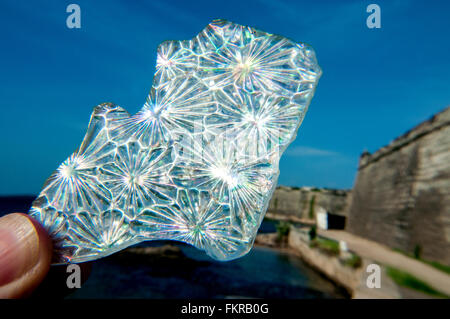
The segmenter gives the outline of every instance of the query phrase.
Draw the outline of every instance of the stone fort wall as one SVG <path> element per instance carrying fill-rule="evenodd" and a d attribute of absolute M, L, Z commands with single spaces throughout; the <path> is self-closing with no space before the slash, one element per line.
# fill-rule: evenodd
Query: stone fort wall
<path fill-rule="evenodd" d="M 346 229 L 353 233 L 410 253 L 417 249 L 421 250 L 423 259 L 438 261 L 450 265 L 450 107 L 444 110 L 379 150 L 372 154 L 366 153 L 361 154 L 358 172 L 352 194 L 352 202 L 349 209 L 349 216 Z"/>
<path fill-rule="evenodd" d="M 297 217 L 303 219 L 308 219 L 313 220 L 317 211 L 322 208 L 331 213 L 344 216 L 348 216 L 348 208 L 349 208 L 351 192 L 346 190 L 339 190 L 305 187 L 292 187 L 280 186 L 275 191 L 268 206 L 268 213 L 271 213 Z"/>

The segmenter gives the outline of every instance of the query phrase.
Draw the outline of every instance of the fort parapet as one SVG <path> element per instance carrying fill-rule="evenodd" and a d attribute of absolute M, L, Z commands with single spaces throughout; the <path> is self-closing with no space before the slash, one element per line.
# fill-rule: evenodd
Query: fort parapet
<path fill-rule="evenodd" d="M 420 253 L 424 259 L 434 260 L 450 265 L 450 106 L 444 110 L 406 133 L 372 154 L 366 152 L 361 155 L 357 177 L 352 193 L 352 197 L 346 229 L 355 234 L 368 238 L 409 253 Z"/>

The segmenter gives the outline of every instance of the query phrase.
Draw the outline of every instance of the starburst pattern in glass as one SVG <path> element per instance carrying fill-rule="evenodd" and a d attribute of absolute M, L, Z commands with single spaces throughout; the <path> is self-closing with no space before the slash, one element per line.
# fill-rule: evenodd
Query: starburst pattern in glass
<path fill-rule="evenodd" d="M 257 232 L 277 183 L 279 159 L 295 137 L 313 96 L 321 71 L 312 48 L 304 43 L 298 44 L 286 38 L 222 20 L 215 20 L 191 40 L 163 42 L 157 50 L 156 69 L 149 95 L 142 109 L 134 115 L 110 102 L 96 107 L 92 113 L 87 132 L 79 148 L 49 177 L 29 213 L 46 228 L 54 243 L 53 263 L 75 263 L 97 259 L 139 242 L 147 240 L 174 240 L 191 244 L 218 260 L 230 260 L 245 255 L 251 248 Z"/>

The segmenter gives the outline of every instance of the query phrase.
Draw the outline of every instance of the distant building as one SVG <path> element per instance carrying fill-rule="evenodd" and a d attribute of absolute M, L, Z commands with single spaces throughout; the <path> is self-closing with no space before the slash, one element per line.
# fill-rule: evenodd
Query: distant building
<path fill-rule="evenodd" d="M 346 229 L 350 232 L 410 253 L 419 253 L 425 259 L 438 261 L 450 265 L 450 108 L 447 108 L 384 147 L 372 154 L 366 152 L 361 155 L 357 177 L 352 193 L 352 197 Z"/>

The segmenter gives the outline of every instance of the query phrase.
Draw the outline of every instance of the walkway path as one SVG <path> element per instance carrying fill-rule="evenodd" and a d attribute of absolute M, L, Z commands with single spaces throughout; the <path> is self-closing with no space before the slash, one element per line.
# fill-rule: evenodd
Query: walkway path
<path fill-rule="evenodd" d="M 361 256 L 378 262 L 382 264 L 397 268 L 409 273 L 412 275 L 425 282 L 437 290 L 450 296 L 450 275 L 422 262 L 399 253 L 383 245 L 343 231 L 335 230 L 318 230 L 318 233 L 323 236 L 337 240 L 341 240 L 347 243 L 348 248 Z"/>

